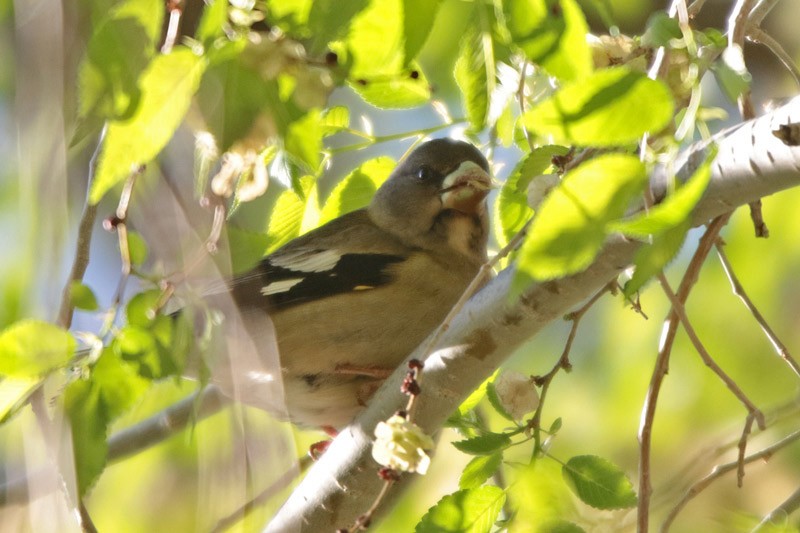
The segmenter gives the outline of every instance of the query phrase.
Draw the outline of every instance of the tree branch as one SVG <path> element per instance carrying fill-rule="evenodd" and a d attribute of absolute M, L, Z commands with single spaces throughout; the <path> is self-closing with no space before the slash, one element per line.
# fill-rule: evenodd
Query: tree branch
<path fill-rule="evenodd" d="M 591 266 L 583 272 L 564 278 L 534 285 L 515 303 L 508 303 L 509 288 L 514 275 L 513 266 L 504 270 L 470 300 L 441 339 L 440 348 L 425 361 L 425 393 L 419 397 L 417 423 L 429 433 L 435 432 L 463 399 L 483 381 L 523 343 L 601 288 L 628 266 L 640 244 L 613 235 Z M 335 439 L 328 451 L 311 470 L 267 526 L 266 531 L 329 531 L 350 524 L 367 508 L 382 484 L 370 455 L 371 435 L 376 424 L 404 405 L 406 399 L 398 390 L 407 370 L 404 363 L 384 384 L 362 414 Z M 719 133 L 713 140 L 719 144 L 719 153 L 713 165 L 711 182 L 693 214 L 692 220 L 695 226 L 754 200 L 800 184 L 800 146 L 779 140 L 772 132 L 789 123 L 800 122 L 800 97 L 765 116 Z M 704 142 L 686 149 L 673 167 L 679 180 L 686 180 L 706 157 L 709 142 Z M 668 169 L 658 169 L 650 179 L 655 199 L 662 197 L 670 176 Z M 420 357 L 423 349 L 418 349 L 409 357 Z"/>

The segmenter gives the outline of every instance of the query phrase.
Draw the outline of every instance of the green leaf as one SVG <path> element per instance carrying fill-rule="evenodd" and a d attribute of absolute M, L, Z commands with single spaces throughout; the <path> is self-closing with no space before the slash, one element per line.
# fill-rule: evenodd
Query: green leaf
<path fill-rule="evenodd" d="M 407 65 L 414 59 L 422 48 L 432 28 L 438 10 L 443 0 L 403 0 L 403 12 L 404 18 L 403 22 L 404 36 L 404 58 Z"/>
<path fill-rule="evenodd" d="M 711 69 L 718 84 L 730 101 L 735 103 L 739 97 L 749 91 L 752 77 L 746 67 L 741 48 L 737 45 L 733 47 L 726 47 L 720 58 L 712 64 Z"/>
<path fill-rule="evenodd" d="M 283 29 L 286 33 L 303 37 L 308 37 L 310 33 L 308 26 L 308 22 L 309 16 L 314 0 L 267 0 L 266 2 L 270 18 L 270 22 Z"/>
<path fill-rule="evenodd" d="M 508 28 L 514 44 L 520 47 L 530 61 L 541 66 L 552 75 L 562 80 L 567 81 L 582 78 L 592 71 L 592 56 L 586 40 L 588 25 L 580 8 L 575 0 L 508 0 L 503 2 Z"/>
<path fill-rule="evenodd" d="M 140 326 L 146 328 L 151 326 L 156 317 L 155 310 L 162 296 L 161 290 L 152 290 L 144 291 L 133 296 L 126 306 L 126 316 L 128 324 Z"/>
<path fill-rule="evenodd" d="M 132 231 L 128 231 L 128 245 L 131 263 L 135 266 L 141 266 L 147 258 L 148 252 L 148 247 L 143 237 L 138 232 Z"/>
<path fill-rule="evenodd" d="M 504 418 L 510 421 L 514 421 L 513 417 L 506 409 L 502 404 L 497 394 L 496 389 L 493 381 L 487 385 L 486 393 L 487 398 L 494 409 L 499 414 Z"/>
<path fill-rule="evenodd" d="M 502 453 L 494 453 L 490 455 L 476 456 L 467 464 L 462 473 L 459 480 L 459 489 L 472 489 L 480 486 L 490 477 L 495 473 L 502 463 Z"/>
<path fill-rule="evenodd" d="M 505 501 L 506 496 L 503 490 L 495 486 L 483 486 L 474 489 L 462 490 L 443 497 L 436 505 L 429 509 L 415 528 L 415 533 L 489 533 Z"/>
<path fill-rule="evenodd" d="M 552 135 L 556 142 L 586 146 L 609 146 L 622 145 L 635 142 L 645 133 L 657 133 L 669 123 L 673 114 L 673 102 L 669 90 L 662 82 L 650 79 L 644 74 L 631 71 L 624 67 L 615 67 L 599 71 L 580 81 L 567 85 L 523 115 L 522 122 L 526 128 L 541 136 Z"/>
<path fill-rule="evenodd" d="M 321 52 L 329 42 L 344 37 L 357 15 L 370 5 L 370 0 L 349 0 L 345 2 L 338 0 L 314 0 L 308 18 L 308 25 L 310 29 L 310 33 L 313 38 L 311 52 L 316 54 Z"/>
<path fill-rule="evenodd" d="M 637 503 L 637 497 L 630 482 L 622 470 L 608 460 L 595 456 L 585 455 L 571 458 L 562 468 L 562 474 L 569 487 L 583 502 L 595 508 L 607 510 L 634 507 Z"/>
<path fill-rule="evenodd" d="M 367 206 L 379 187 L 388 177 L 397 164 L 392 158 L 382 156 L 365 162 L 349 174 L 334 188 L 322 209 L 319 223 L 322 224 L 347 213 Z"/>
<path fill-rule="evenodd" d="M 213 135 L 221 152 L 228 150 L 232 144 L 246 135 L 254 126 L 256 119 L 272 104 L 277 107 L 279 101 L 277 83 L 273 80 L 264 80 L 258 72 L 236 60 L 230 60 L 212 66 L 204 74 L 199 88 L 197 101 L 209 132 Z"/>
<path fill-rule="evenodd" d="M 149 385 L 148 381 L 140 378 L 132 367 L 122 361 L 109 350 L 105 350 L 91 371 L 90 378 L 74 381 L 68 385 L 64 394 L 65 409 L 71 424 L 79 493 L 83 496 L 94 483 L 106 466 L 108 448 L 107 444 L 108 428 L 111 422 L 130 408 L 141 396 Z"/>
<path fill-rule="evenodd" d="M 616 221 L 609 224 L 609 228 L 637 238 L 645 238 L 651 235 L 657 235 L 681 225 L 688 220 L 694 208 L 706 189 L 711 177 L 711 166 L 717 154 L 716 146 L 710 148 L 709 153 L 706 159 L 683 186 L 646 212 L 639 215 L 629 220 Z"/>
<path fill-rule="evenodd" d="M 498 433 L 487 433 L 482 435 L 468 439 L 457 441 L 452 443 L 457 449 L 465 453 L 473 455 L 489 455 L 508 447 L 512 441 L 510 437 L 506 434 Z"/>
<path fill-rule="evenodd" d="M 156 156 L 170 139 L 182 120 L 197 89 L 206 64 L 203 58 L 195 56 L 189 49 L 180 48 L 167 55 L 157 55 L 138 79 L 142 94 L 140 103 L 130 118 L 109 122 L 102 152 L 95 177 L 91 187 L 90 202 L 95 205 L 109 189 L 126 178 L 134 166 L 148 162 Z"/>
<path fill-rule="evenodd" d="M 495 225 L 497 239 L 503 246 L 520 230 L 533 213 L 528 204 L 527 188 L 532 178 L 545 172 L 551 166 L 552 156 L 562 156 L 569 152 L 567 147 L 553 145 L 548 145 L 537 148 L 524 157 L 517 165 L 503 185 L 498 195 L 497 202 Z"/>
<path fill-rule="evenodd" d="M 304 176 L 298 180 L 298 185 L 303 193 L 303 197 L 299 196 L 294 190 L 285 190 L 279 197 L 271 215 L 267 234 L 269 239 L 269 252 L 273 251 L 301 234 L 304 227 L 311 226 L 313 221 L 318 220 L 320 211 L 317 202 L 317 189 L 315 180 L 310 176 Z"/>
<path fill-rule="evenodd" d="M 70 283 L 70 301 L 76 308 L 88 311 L 93 311 L 98 309 L 98 302 L 91 288 L 77 280 Z"/>
<path fill-rule="evenodd" d="M 625 284 L 623 292 L 626 296 L 630 297 L 675 257 L 681 248 L 687 233 L 691 226 L 688 220 L 655 236 L 652 243 L 644 245 L 636 253 L 634 260 L 635 269 L 632 278 Z"/>
<path fill-rule="evenodd" d="M 490 91 L 483 45 L 483 34 L 472 28 L 461 40 L 460 51 L 455 66 L 455 79 L 461 92 L 467 117 L 472 131 L 481 131 L 486 124 L 489 108 Z"/>
<path fill-rule="evenodd" d="M 319 169 L 321 162 L 323 128 L 320 109 L 312 109 L 302 117 L 290 123 L 284 139 L 286 152 L 293 156 L 293 160 L 303 163 L 308 170 L 315 174 Z"/>
<path fill-rule="evenodd" d="M 337 133 L 348 128 L 350 124 L 350 118 L 349 109 L 344 106 L 335 106 L 324 110 L 321 120 L 322 133 L 324 137 Z"/>
<path fill-rule="evenodd" d="M 379 75 L 368 78 L 360 78 L 354 82 L 350 81 L 350 85 L 357 94 L 369 104 L 382 109 L 403 109 L 417 106 L 430 100 L 431 94 L 431 89 L 426 77 L 415 63 L 412 69 L 393 74 Z"/>
<path fill-rule="evenodd" d="M 499 374 L 500 370 L 498 368 L 493 374 L 493 375 L 488 378 L 462 402 L 457 411 L 463 416 L 476 407 L 485 395 L 488 384 L 492 382 Z"/>
<path fill-rule="evenodd" d="M 657 11 L 648 18 L 645 32 L 642 36 L 641 41 L 642 46 L 651 48 L 655 48 L 669 45 L 671 40 L 676 39 L 680 39 L 683 37 L 678 20 L 669 16 L 665 11 Z"/>
<path fill-rule="evenodd" d="M 46 322 L 37 320 L 23 320 L 10 325 L 0 333 L 0 375 L 16 378 L 24 378 L 40 376 L 52 370 L 66 365 L 74 354 L 77 343 L 70 333 L 62 328 Z"/>
<path fill-rule="evenodd" d="M 87 47 L 87 54 L 80 66 L 78 77 L 79 91 L 79 113 L 82 118 L 110 119 L 127 117 L 134 113 L 140 102 L 140 90 L 138 78 L 156 51 L 156 40 L 160 34 L 164 9 L 161 0 L 126 0 L 113 7 L 93 31 Z"/>
<path fill-rule="evenodd" d="M 608 223 L 622 216 L 632 197 L 641 191 L 647 179 L 644 165 L 634 156 L 618 154 L 609 154 L 598 157 L 579 166 L 567 173 L 560 184 L 544 200 L 518 256 L 518 267 L 512 293 L 517 294 L 533 279 L 540 280 L 556 278 L 578 272 L 589 266 L 600 249 L 606 236 Z"/>
<path fill-rule="evenodd" d="M 231 224 L 227 224 L 226 228 L 231 256 L 231 269 L 233 274 L 238 274 L 246 271 L 250 269 L 260 260 L 264 257 L 269 246 L 270 237 L 264 233 L 254 232 L 235 227 Z"/>
<path fill-rule="evenodd" d="M 405 108 L 415 106 L 428 101 L 430 97 L 430 88 L 424 74 L 416 63 L 405 57 L 405 36 L 402 25 L 395 22 L 403 20 L 404 14 L 403 0 L 383 0 L 373 3 L 353 20 L 347 38 L 341 42 L 330 46 L 343 58 L 347 58 L 349 67 L 348 83 L 367 102 L 380 108 Z"/>
<path fill-rule="evenodd" d="M 224 35 L 224 26 L 228 21 L 228 10 L 230 5 L 228 0 L 206 0 L 202 15 L 195 36 L 201 42 L 206 43 L 213 39 Z"/>
<path fill-rule="evenodd" d="M 35 390 L 37 390 L 42 380 L 37 377 L 28 377 L 16 378 L 6 377 L 0 380 L 0 424 L 6 423 L 27 404 L 28 399 Z"/>

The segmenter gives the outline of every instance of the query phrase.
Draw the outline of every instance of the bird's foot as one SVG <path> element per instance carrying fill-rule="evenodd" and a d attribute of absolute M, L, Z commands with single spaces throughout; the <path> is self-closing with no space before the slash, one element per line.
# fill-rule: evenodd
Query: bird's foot
<path fill-rule="evenodd" d="M 309 447 L 308 453 L 313 461 L 317 461 L 332 443 L 332 439 L 338 435 L 338 431 L 331 426 L 321 426 L 321 429 L 332 438 L 313 443 Z"/>

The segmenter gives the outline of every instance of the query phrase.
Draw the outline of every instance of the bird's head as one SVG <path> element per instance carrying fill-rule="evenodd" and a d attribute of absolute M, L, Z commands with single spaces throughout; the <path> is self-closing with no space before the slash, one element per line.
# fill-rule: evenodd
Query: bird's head
<path fill-rule="evenodd" d="M 383 185 L 378 190 L 369 207 L 370 215 L 378 225 L 406 240 L 424 248 L 442 246 L 442 239 L 456 248 L 462 247 L 452 243 L 459 239 L 453 232 L 470 232 L 463 239 L 477 240 L 476 246 L 484 253 L 488 231 L 488 220 L 486 200 L 492 185 L 488 161 L 476 147 L 466 142 L 444 138 L 429 141 L 421 145 L 403 159 Z"/>

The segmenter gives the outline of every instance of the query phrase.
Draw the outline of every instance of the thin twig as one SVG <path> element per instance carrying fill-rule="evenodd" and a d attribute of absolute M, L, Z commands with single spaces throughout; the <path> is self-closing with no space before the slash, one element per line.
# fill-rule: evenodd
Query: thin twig
<path fill-rule="evenodd" d="M 706 0 L 694 0 L 688 7 L 688 13 L 690 18 L 693 18 L 697 16 L 706 2 Z"/>
<path fill-rule="evenodd" d="M 289 469 L 260 493 L 238 509 L 218 521 L 214 527 L 209 531 L 212 533 L 222 533 L 243 520 L 255 509 L 267 502 L 280 491 L 284 489 L 290 483 L 300 474 L 302 474 L 313 462 L 312 458 L 308 455 L 304 455 L 299 458 L 297 467 Z"/>
<path fill-rule="evenodd" d="M 785 361 L 798 377 L 800 377 L 800 365 L 789 352 L 788 348 L 785 346 L 775 333 L 749 297 L 736 276 L 725 253 L 721 242 L 718 240 L 716 244 L 717 253 L 734 294 L 739 297 L 745 306 L 751 313 L 757 322 L 779 356 Z"/>
<path fill-rule="evenodd" d="M 760 531 L 771 525 L 779 525 L 785 522 L 788 517 L 800 507 L 800 487 L 798 487 L 788 498 L 777 507 L 768 513 L 757 526 L 753 529 L 753 533 Z"/>
<path fill-rule="evenodd" d="M 751 27 L 747 33 L 747 38 L 753 42 L 762 44 L 768 48 L 779 60 L 789 72 L 794 79 L 796 84 L 800 85 L 800 72 L 792 57 L 788 54 L 780 43 L 762 29 L 758 27 Z"/>
<path fill-rule="evenodd" d="M 170 53 L 176 41 L 179 31 L 180 22 L 182 13 L 182 8 L 183 0 L 167 0 L 167 9 L 169 13 L 169 20 L 164 42 L 161 48 L 161 53 L 166 55 Z"/>
<path fill-rule="evenodd" d="M 70 295 L 72 282 L 81 282 L 89 263 L 92 232 L 97 214 L 97 205 L 89 202 L 89 196 L 96 172 L 99 158 L 103 146 L 107 127 L 104 126 L 99 137 L 96 149 L 90 161 L 87 185 L 87 196 L 79 224 L 75 255 L 69 276 L 65 285 L 58 315 L 57 323 L 66 329 L 71 325 L 74 308 L 72 304 Z"/>
<path fill-rule="evenodd" d="M 663 326 L 664 331 L 643 407 L 638 437 L 640 446 L 639 461 L 639 500 L 637 512 L 637 528 L 640 533 L 649 532 L 649 507 L 652 494 L 651 469 L 651 457 L 652 435 L 656 407 L 662 384 L 669 367 L 669 360 L 677 331 L 678 318 L 673 308 L 669 314 Z M 730 214 L 716 217 L 709 225 L 689 263 L 678 290 L 677 297 L 682 303 L 686 301 L 691 290 L 697 281 L 700 269 L 711 250 L 722 228 L 727 222 Z"/>
<path fill-rule="evenodd" d="M 542 452 L 541 441 L 541 421 L 545 400 L 550 386 L 557 373 L 562 370 L 569 372 L 571 368 L 569 357 L 574 340 L 577 334 L 578 328 L 582 318 L 588 311 L 605 293 L 610 292 L 617 282 L 613 281 L 600 290 L 578 309 L 566 315 L 564 319 L 572 322 L 565 346 L 559 359 L 547 374 L 534 378 L 534 383 L 540 387 L 539 400 L 535 413 L 528 423 L 528 428 L 532 428 L 534 441 L 533 458 Z"/>
<path fill-rule="evenodd" d="M 728 46 L 732 47 L 736 45 L 743 49 L 745 36 L 747 31 L 747 25 L 749 16 L 755 3 L 755 0 L 737 0 L 732 10 L 728 20 Z"/>
<path fill-rule="evenodd" d="M 770 446 L 759 451 L 749 455 L 742 460 L 738 459 L 730 462 L 715 466 L 708 475 L 691 485 L 682 498 L 671 510 L 667 515 L 659 530 L 663 533 L 666 533 L 669 529 L 677 516 L 684 507 L 693 499 L 709 486 L 712 482 L 731 471 L 739 468 L 740 463 L 749 464 L 761 459 L 768 460 L 774 453 L 800 439 L 800 430 L 798 430 Z"/>
<path fill-rule="evenodd" d="M 782 0 L 759 0 L 758 4 L 751 10 L 749 18 L 749 24 L 760 27 L 760 25 L 763 20 L 777 3 Z M 752 28 L 748 28 L 749 31 Z"/>
<path fill-rule="evenodd" d="M 759 428 L 763 430 L 766 426 L 764 415 L 745 394 L 734 380 L 727 375 L 712 358 L 701 342 L 687 316 L 683 305 L 672 291 L 665 276 L 661 273 L 657 275 L 663 291 L 670 300 L 673 310 L 677 315 L 687 335 L 706 366 L 710 368 L 725 384 L 731 392 L 747 409 L 748 414 L 740 443 L 740 458 L 744 458 L 746 442 L 754 418 L 758 424 Z M 743 471 L 740 471 L 740 487 L 743 475 Z"/>

